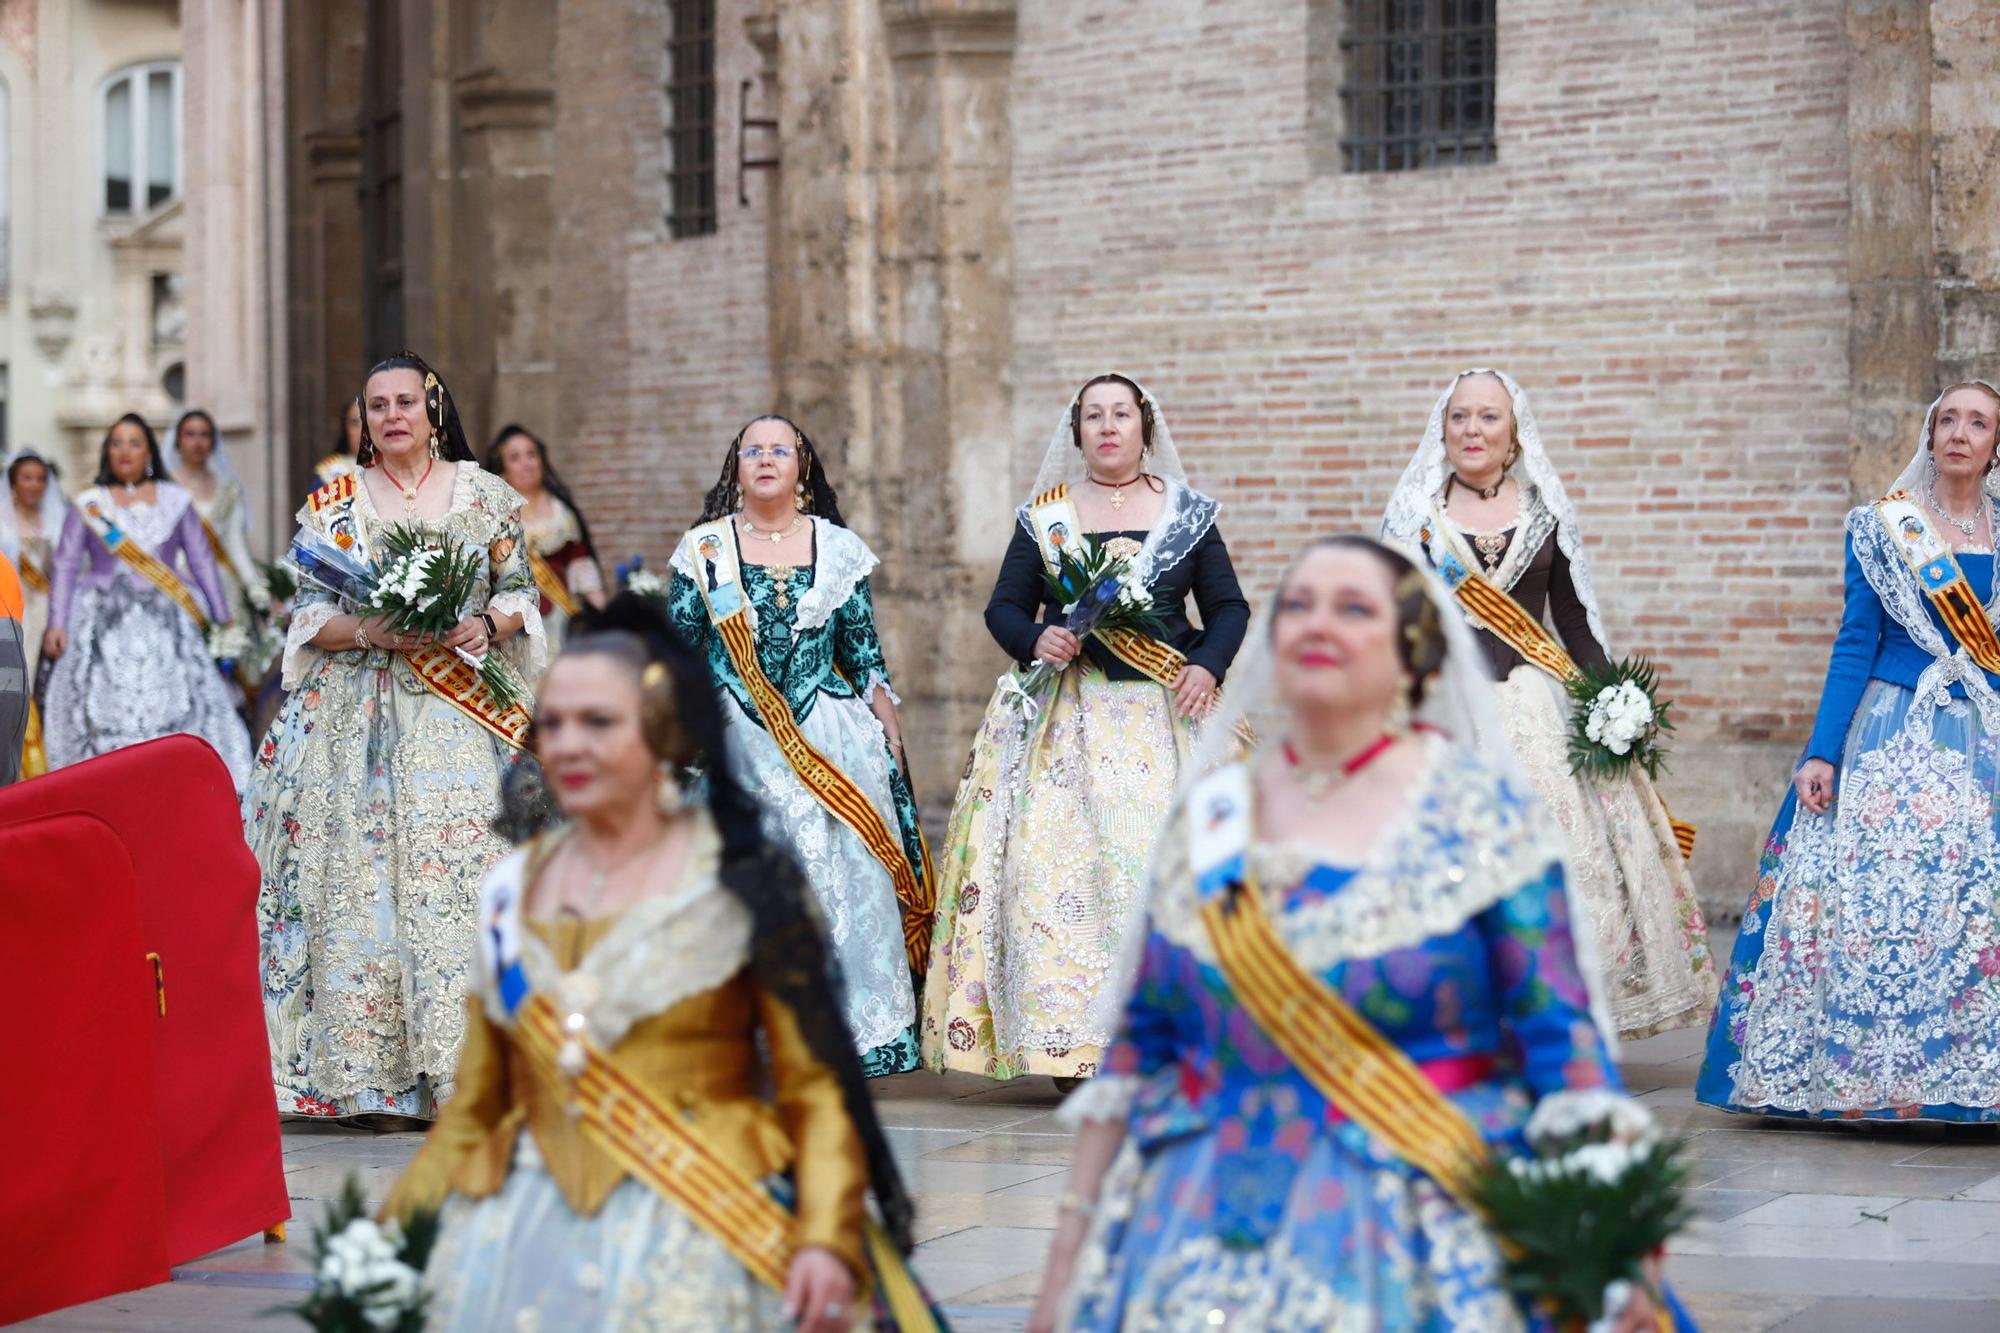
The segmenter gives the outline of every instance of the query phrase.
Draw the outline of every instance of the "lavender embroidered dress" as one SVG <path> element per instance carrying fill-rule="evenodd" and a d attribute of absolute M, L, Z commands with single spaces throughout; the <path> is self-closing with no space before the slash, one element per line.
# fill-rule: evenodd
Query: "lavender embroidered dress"
<path fill-rule="evenodd" d="M 1073 1112 L 1087 1119 L 1125 1118 L 1128 1138 L 1101 1191 L 1099 1221 L 1078 1264 L 1068 1324 L 1087 1330 L 1177 1330 L 1221 1326 L 1241 1329 L 1512 1330 L 1545 1328 L 1501 1286 L 1498 1248 L 1483 1223 L 1431 1180 L 1329 1106 L 1237 1001 L 1205 936 L 1185 859 L 1168 839 L 1137 983 L 1101 1077 L 1078 1094 Z M 1530 793 L 1440 740 L 1408 821 L 1359 869 L 1321 865 L 1298 850 L 1256 845 L 1248 855 L 1288 949 L 1417 1062 L 1455 1072 L 1439 1084 L 1491 1142 L 1513 1145 L 1537 1101 L 1573 1089 L 1618 1086 L 1574 957 L 1556 833 Z"/>
<path fill-rule="evenodd" d="M 216 749 L 239 792 L 245 787 L 250 763 L 250 740 L 206 646 L 203 630 L 176 601 L 118 557 L 86 526 L 79 509 L 70 510 L 55 554 L 48 625 L 68 630 L 68 647 L 51 673 L 42 717 L 49 767 L 60 768 L 129 745 L 175 733 L 196 734 Z M 116 505 L 105 487 L 93 486 L 77 496 L 76 505 L 96 504 L 132 541 L 174 572 L 214 622 L 228 623 L 231 614 L 218 571 L 188 490 L 162 479 L 152 503 Z"/>

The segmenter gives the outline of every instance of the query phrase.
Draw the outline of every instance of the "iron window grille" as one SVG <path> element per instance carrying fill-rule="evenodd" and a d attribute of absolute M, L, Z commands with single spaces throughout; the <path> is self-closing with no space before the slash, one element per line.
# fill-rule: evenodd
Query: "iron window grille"
<path fill-rule="evenodd" d="M 670 159 L 668 174 L 668 225 L 671 236 L 681 238 L 714 233 L 717 229 L 716 176 L 716 29 L 714 0 L 670 0 L 671 31 L 668 39 L 667 132 Z"/>
<path fill-rule="evenodd" d="M 1443 165 L 1492 162 L 1495 158 L 1494 101 L 1496 59 L 1495 0 L 1348 0 L 1346 29 L 1340 43 L 1345 55 L 1345 78 L 1340 91 L 1345 115 L 1341 146 L 1344 169 L 1351 172 L 1396 171 Z"/>

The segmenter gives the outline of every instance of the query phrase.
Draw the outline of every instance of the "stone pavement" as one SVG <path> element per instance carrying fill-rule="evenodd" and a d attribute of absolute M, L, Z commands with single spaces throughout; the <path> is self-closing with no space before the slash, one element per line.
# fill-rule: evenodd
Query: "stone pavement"
<path fill-rule="evenodd" d="M 1668 1274 L 1709 1333 L 1967 1333 L 2000 1329 L 2000 1139 L 1992 1131 L 1921 1126 L 1856 1128 L 1777 1125 L 1698 1108 L 1691 1101 L 1702 1036 L 1683 1031 L 1627 1046 L 1622 1063 L 1629 1084 L 1672 1127 L 1688 1135 L 1701 1221 L 1673 1246 Z M 918 1204 L 919 1270 L 961 1333 L 997 1333 L 1022 1327 L 1033 1298 L 1066 1168 L 1070 1137 L 1051 1114 L 1058 1098 L 1046 1078 L 996 1086 L 968 1076 L 911 1074 L 877 1084 L 880 1109 Z M 313 1224 L 348 1172 L 357 1172 L 368 1197 L 381 1198 L 421 1138 L 306 1126 L 287 1128 L 284 1147 L 295 1216 L 292 1244 L 246 1242 L 177 1269 L 175 1282 L 47 1316 L 22 1327 L 52 1330 L 223 1330 L 286 1326 L 267 1311 L 298 1298 Z"/>

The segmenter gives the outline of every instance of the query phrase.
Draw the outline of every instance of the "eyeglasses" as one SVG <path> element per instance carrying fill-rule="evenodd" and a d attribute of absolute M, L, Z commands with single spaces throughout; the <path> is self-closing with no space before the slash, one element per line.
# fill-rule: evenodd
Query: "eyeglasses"
<path fill-rule="evenodd" d="M 740 449 L 741 457 L 754 463 L 768 458 L 775 462 L 784 462 L 795 456 L 792 446 L 780 445 L 767 448 L 754 445 Z"/>

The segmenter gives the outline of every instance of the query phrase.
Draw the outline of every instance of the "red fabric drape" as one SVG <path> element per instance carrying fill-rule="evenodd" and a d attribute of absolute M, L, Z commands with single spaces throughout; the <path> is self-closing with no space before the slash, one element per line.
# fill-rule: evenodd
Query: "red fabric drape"
<path fill-rule="evenodd" d="M 207 744 L 190 736 L 173 736 L 131 747 L 0 791 L 0 829 L 70 812 L 90 813 L 107 824 L 130 861 L 137 947 L 130 974 L 113 968 L 105 977 L 136 987 L 153 1009 L 144 1051 L 82 1044 L 70 1049 L 70 1063 L 120 1072 L 128 1100 L 152 1099 L 157 1125 L 157 1156 L 165 1187 L 164 1253 L 169 1264 L 182 1262 L 259 1232 L 289 1217 L 289 1209 L 262 1008 L 255 909 L 260 876 L 243 837 L 238 802 L 225 767 Z M 39 872 L 42 894 L 91 903 L 94 924 L 119 913 L 121 903 L 104 901 L 89 877 L 50 863 Z M 101 999 L 96 987 L 63 983 L 59 991 L 71 1005 L 94 1005 Z M 159 954 L 166 1012 L 159 1015 L 150 952 Z M 36 938 L 15 939 L 12 926 L 8 947 L 34 950 Z M 73 1113 L 86 1118 L 94 1109 L 78 1101 Z M 114 952 L 93 939 L 93 950 Z"/>

